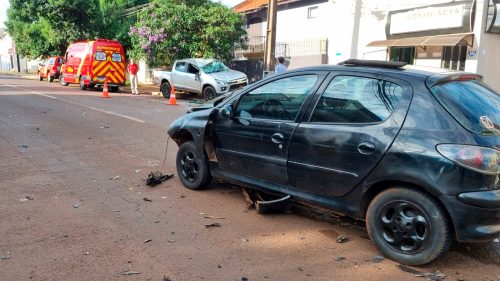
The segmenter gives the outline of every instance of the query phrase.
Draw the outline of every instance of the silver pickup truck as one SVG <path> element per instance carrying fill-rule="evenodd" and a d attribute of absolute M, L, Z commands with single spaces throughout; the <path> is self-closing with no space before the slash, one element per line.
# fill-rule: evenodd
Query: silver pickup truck
<path fill-rule="evenodd" d="M 160 86 L 160 90 L 165 98 L 169 98 L 173 84 L 175 87 L 176 91 L 188 92 L 196 95 L 201 94 L 207 100 L 212 99 L 217 96 L 247 85 L 248 81 L 247 75 L 238 71 L 229 69 L 221 62 L 215 59 L 185 59 L 175 61 L 173 66 L 172 71 L 153 71 L 153 76 L 154 84 Z"/>

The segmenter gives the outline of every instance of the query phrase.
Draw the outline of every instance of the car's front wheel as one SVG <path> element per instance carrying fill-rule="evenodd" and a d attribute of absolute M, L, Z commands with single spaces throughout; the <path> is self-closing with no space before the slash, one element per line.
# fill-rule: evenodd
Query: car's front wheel
<path fill-rule="evenodd" d="M 176 162 L 177 172 L 182 183 L 185 187 L 193 190 L 206 188 L 211 181 L 211 177 L 209 169 L 208 161 L 197 153 L 195 145 L 191 140 L 182 144 L 179 148 L 177 153 Z"/>
<path fill-rule="evenodd" d="M 450 244 L 449 222 L 444 212 L 437 202 L 431 196 L 417 190 L 406 188 L 391 188 L 380 193 L 373 199 L 368 208 L 366 218 L 367 229 L 371 239 L 376 245 L 383 255 L 406 265 L 423 265 L 431 262 L 441 255 L 447 252 Z"/>
<path fill-rule="evenodd" d="M 210 100 L 216 97 L 216 93 L 215 89 L 211 86 L 206 86 L 203 91 L 203 96 L 205 100 Z"/>
<path fill-rule="evenodd" d="M 39 78 L 38 76 L 39 81 L 43 81 L 43 76 L 42 78 L 40 71 L 39 73 Z"/>
<path fill-rule="evenodd" d="M 65 82 L 63 75 L 61 74 L 59 77 L 59 81 L 60 85 L 64 86 L 68 86 L 69 83 Z"/>

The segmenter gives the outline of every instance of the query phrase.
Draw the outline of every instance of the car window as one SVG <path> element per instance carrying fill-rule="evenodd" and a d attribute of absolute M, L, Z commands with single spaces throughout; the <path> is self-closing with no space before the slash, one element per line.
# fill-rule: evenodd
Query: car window
<path fill-rule="evenodd" d="M 48 64 L 53 65 L 55 61 L 55 59 L 54 58 L 50 58 L 47 63 Z"/>
<path fill-rule="evenodd" d="M 96 53 L 96 60 L 99 61 L 105 61 L 107 57 L 105 52 L 99 51 L 97 52 Z"/>
<path fill-rule="evenodd" d="M 188 68 L 187 72 L 190 73 L 195 74 L 199 73 L 199 71 L 196 67 L 191 64 L 188 64 Z"/>
<path fill-rule="evenodd" d="M 351 76 L 337 76 L 332 80 L 320 99 L 313 112 L 310 122 L 358 123 L 365 123 L 382 122 L 386 120 L 395 109 L 402 96 L 403 91 L 402 87 L 394 83 L 384 80 Z"/>
<path fill-rule="evenodd" d="M 58 58 L 58 64 L 63 64 L 64 62 L 63 63 L 63 58 Z"/>
<path fill-rule="evenodd" d="M 500 116 L 499 112 L 500 106 L 500 95 L 489 89 L 480 82 L 475 81 L 462 81 L 450 82 L 432 87 L 431 92 L 438 101 L 459 123 L 467 129 L 477 134 L 494 135 L 500 135 Z"/>
<path fill-rule="evenodd" d="M 176 71 L 181 72 L 186 72 L 187 70 L 187 63 L 185 62 L 177 62 L 175 68 Z"/>
<path fill-rule="evenodd" d="M 284 78 L 268 83 L 245 94 L 241 97 L 235 112 L 235 117 L 283 120 L 295 120 L 304 101 L 311 92 L 318 79 L 318 75 L 302 75 L 300 76 Z"/>

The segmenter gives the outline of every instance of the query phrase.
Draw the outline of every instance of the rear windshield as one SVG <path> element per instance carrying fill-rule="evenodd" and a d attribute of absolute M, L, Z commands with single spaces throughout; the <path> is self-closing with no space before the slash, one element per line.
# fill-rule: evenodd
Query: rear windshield
<path fill-rule="evenodd" d="M 460 124 L 473 133 L 487 135 L 500 135 L 500 95 L 493 91 L 477 80 L 471 81 L 456 81 L 438 85 L 431 88 L 431 92 L 439 102 Z"/>

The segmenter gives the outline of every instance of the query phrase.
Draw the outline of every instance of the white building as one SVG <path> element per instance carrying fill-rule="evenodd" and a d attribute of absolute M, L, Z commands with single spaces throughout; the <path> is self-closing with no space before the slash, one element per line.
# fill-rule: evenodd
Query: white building
<path fill-rule="evenodd" d="M 414 65 L 435 67 L 476 72 L 484 76 L 486 82 L 500 92 L 500 79 L 496 79 L 500 70 L 500 0 L 469 0 L 453 1 L 429 0 L 278 0 L 276 47 L 275 58 L 281 55 L 289 59 L 289 69 L 316 64 L 335 64 L 349 58 L 391 60 L 405 61 Z M 267 0 L 247 0 L 234 7 L 235 11 L 245 14 L 249 40 L 248 49 L 235 51 L 235 55 L 241 58 L 260 58 L 263 54 L 267 13 Z"/>

